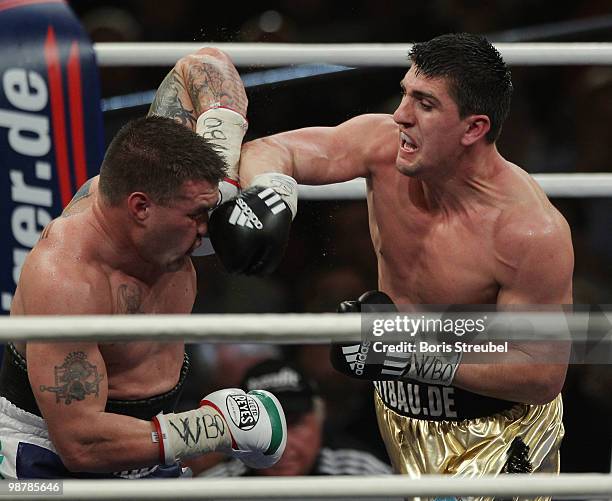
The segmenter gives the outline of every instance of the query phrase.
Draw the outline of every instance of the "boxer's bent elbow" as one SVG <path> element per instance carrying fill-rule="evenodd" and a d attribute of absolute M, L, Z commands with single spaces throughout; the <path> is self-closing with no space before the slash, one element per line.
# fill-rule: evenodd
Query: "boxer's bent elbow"
<path fill-rule="evenodd" d="M 208 47 L 203 47 L 197 50 L 194 55 L 198 56 L 207 55 L 213 57 L 217 59 L 223 60 L 231 62 L 228 54 L 221 50 L 215 47 L 210 47 L 206 46 Z"/>
<path fill-rule="evenodd" d="M 233 64 L 232 63 L 227 54 L 220 50 L 212 47 L 204 47 L 194 53 L 183 56 L 175 63 L 174 70 L 176 72 L 184 79 L 184 82 L 189 82 L 190 78 L 189 75 L 193 68 L 198 68 L 204 64 L 212 65 L 219 71 L 224 72 L 226 67 Z"/>
<path fill-rule="evenodd" d="M 195 52 L 184 56 L 179 59 L 175 65 L 176 70 L 189 69 L 193 63 L 202 62 L 202 58 L 206 56 L 224 62 L 231 63 L 229 56 L 225 53 L 217 48 L 211 47 L 202 47 Z"/>
<path fill-rule="evenodd" d="M 531 376 L 524 381 L 524 387 L 527 391 L 524 399 L 524 403 L 535 405 L 543 405 L 548 403 L 555 399 L 561 392 L 564 384 L 567 366 L 563 365 L 547 365 L 543 366 L 535 366 Z"/>
<path fill-rule="evenodd" d="M 72 472 L 95 472 L 100 470 L 100 463 L 94 460 L 96 459 L 87 448 L 77 444 L 74 445 L 61 447 L 55 447 L 65 467 Z"/>
<path fill-rule="evenodd" d="M 540 376 L 536 377 L 532 387 L 534 390 L 532 394 L 533 398 L 533 402 L 528 402 L 535 405 L 544 405 L 554 400 L 561 391 L 565 382 L 565 374 L 567 370 L 567 366 L 555 366 L 557 365 L 548 367 L 544 374 L 540 374 Z"/>
<path fill-rule="evenodd" d="M 107 472 L 116 470 L 112 464 L 107 464 L 109 458 L 99 457 L 96 451 L 100 444 L 99 440 L 92 438 L 77 437 L 78 433 L 71 433 L 67 429 L 59 432 L 67 438 L 55 439 L 51 437 L 56 450 L 66 468 L 72 472 Z M 57 430 L 53 435 L 57 436 Z"/>

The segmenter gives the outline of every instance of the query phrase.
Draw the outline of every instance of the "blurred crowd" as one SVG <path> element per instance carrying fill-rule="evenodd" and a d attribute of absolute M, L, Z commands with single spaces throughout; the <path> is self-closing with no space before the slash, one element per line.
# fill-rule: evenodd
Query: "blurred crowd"
<path fill-rule="evenodd" d="M 95 42 L 133 42 L 148 41 L 199 42 L 211 45 L 222 42 L 404 42 L 421 41 L 448 31 L 468 31 L 488 35 L 492 41 L 608 41 L 612 35 L 610 0 L 539 2 L 501 0 L 496 2 L 439 0 L 411 2 L 392 0 L 337 1 L 301 0 L 241 3 L 235 9 L 222 4 L 181 0 L 159 4 L 143 0 L 105 1 L 82 0 L 69 2 Z M 333 312 L 341 300 L 357 298 L 364 291 L 376 288 L 376 263 L 370 241 L 366 201 L 348 202 L 301 202 L 284 262 L 278 272 L 267 278 L 227 276 L 213 258 L 199 258 L 199 295 L 194 311 L 200 313 Z M 498 145 L 502 155 L 531 172 L 611 172 L 612 138 L 608 122 L 612 114 L 612 66 L 531 66 L 512 68 L 515 91 L 511 112 Z M 328 362 L 326 346 L 191 345 L 194 373 L 183 402 L 186 409 L 210 390 L 241 384 L 252 365 L 269 358 L 283 359 L 314 384 L 326 408 L 321 434 L 350 436 L 374 457 L 386 461 L 375 423 L 371 386 L 334 373 Z M 399 81 L 405 69 L 363 67 L 329 75 L 249 88 L 249 139 L 282 130 L 314 125 L 334 125 L 353 115 L 368 112 L 392 112 L 399 100 Z M 562 452 L 562 471 L 610 471 L 610 451 L 612 440 L 612 405 L 607 393 L 612 385 L 611 366 L 572 366 L 564 389 L 566 434 Z M 552 200 L 571 224 L 575 251 L 574 303 L 612 304 L 612 217 L 611 198 L 568 199 Z M 101 68 L 102 93 L 104 98 L 157 87 L 168 68 Z M 107 112 L 105 122 L 109 139 L 124 122 L 147 111 L 143 106 Z M 252 73 L 260 69 L 255 66 L 239 70 Z"/>

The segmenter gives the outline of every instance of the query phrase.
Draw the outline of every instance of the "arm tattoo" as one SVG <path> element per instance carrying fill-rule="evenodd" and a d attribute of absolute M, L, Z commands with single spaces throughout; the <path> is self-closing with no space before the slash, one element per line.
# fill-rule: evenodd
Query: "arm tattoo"
<path fill-rule="evenodd" d="M 186 84 L 191 99 L 194 104 L 198 117 L 204 110 L 202 104 L 218 103 L 222 106 L 238 110 L 244 113 L 247 105 L 243 85 L 236 71 L 230 72 L 226 69 L 220 68 L 215 64 L 203 62 L 190 64 Z"/>
<path fill-rule="evenodd" d="M 185 88 L 177 71 L 174 68 L 165 78 L 160 85 L 157 91 L 148 113 L 148 116 L 154 115 L 171 118 L 188 127 L 195 131 L 196 117 L 193 109 L 188 109 L 182 102 L 179 96 L 181 89 L 184 93 Z"/>
<path fill-rule="evenodd" d="M 125 284 L 119 286 L 117 293 L 117 308 L 116 310 L 118 314 L 136 314 L 143 313 L 142 308 L 142 294 L 140 289 L 136 286 L 132 286 Z"/>
<path fill-rule="evenodd" d="M 87 361 L 87 355 L 81 351 L 76 352 L 71 352 L 65 359 L 63 364 L 54 368 L 55 382 L 55 386 L 50 386 L 40 385 L 40 391 L 46 391 L 56 393 L 56 403 L 61 403 L 62 399 L 66 405 L 70 405 L 73 400 L 80 401 L 84 400 L 86 396 L 92 394 L 97 398 L 99 395 L 99 384 L 104 377 L 98 373 L 96 366 Z"/>

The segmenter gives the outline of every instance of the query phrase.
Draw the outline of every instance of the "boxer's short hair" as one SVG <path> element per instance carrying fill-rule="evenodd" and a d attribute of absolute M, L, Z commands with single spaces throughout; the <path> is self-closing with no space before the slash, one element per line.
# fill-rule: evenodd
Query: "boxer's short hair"
<path fill-rule="evenodd" d="M 150 116 L 128 122 L 116 135 L 107 149 L 100 171 L 99 189 L 106 202 L 115 206 L 131 193 L 138 191 L 146 193 L 157 203 L 167 206 L 177 194 L 185 181 L 206 181 L 216 185 L 225 176 L 226 170 L 225 164 L 213 145 L 191 130 L 169 118 Z"/>
<path fill-rule="evenodd" d="M 496 141 L 509 111 L 513 88 L 510 70 L 497 50 L 485 37 L 466 33 L 444 34 L 429 41 L 414 44 L 409 55 L 417 73 L 429 78 L 447 78 L 449 93 L 458 106 L 460 118 L 475 114 L 488 115 L 492 126 L 485 137 L 490 144 Z"/>

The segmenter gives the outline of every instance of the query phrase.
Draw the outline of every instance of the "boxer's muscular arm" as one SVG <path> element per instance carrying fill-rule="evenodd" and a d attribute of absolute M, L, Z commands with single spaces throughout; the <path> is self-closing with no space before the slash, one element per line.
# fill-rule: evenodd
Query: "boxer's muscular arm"
<path fill-rule="evenodd" d="M 572 294 L 573 252 L 569 227 L 562 217 L 558 216 L 548 223 L 535 226 L 528 222 L 506 226 L 497 237 L 496 248 L 498 260 L 498 279 L 501 284 L 497 304 L 503 310 L 503 305 L 572 304 Z M 533 404 L 540 404 L 550 401 L 562 390 L 568 363 L 540 363 L 544 360 L 561 361 L 569 359 L 570 344 L 559 341 L 554 343 L 528 343 L 511 345 L 506 359 L 495 365 L 483 364 L 470 364 L 466 357 L 457 372 L 453 384 L 468 390 L 493 397 Z"/>
<path fill-rule="evenodd" d="M 218 106 L 227 107 L 246 117 L 248 102 L 243 84 L 238 73 L 227 55 L 215 48 L 202 48 L 194 54 L 181 58 L 161 83 L 147 115 L 156 115 L 171 118 L 194 130 L 198 116 L 211 107 Z"/>
<path fill-rule="evenodd" d="M 159 445 L 151 441 L 152 423 L 134 418 L 104 412 L 107 396 L 107 371 L 96 342 L 64 342 L 60 343 L 28 342 L 26 350 L 30 383 L 38 405 L 47 423 L 51 440 L 67 468 L 73 471 L 108 472 L 152 466 L 159 463 Z M 101 314 L 110 312 L 110 298 L 104 296 L 109 289 L 104 280 L 96 280 L 95 273 L 86 268 L 75 269 L 74 266 L 58 265 L 35 254 L 26 261 L 20 281 L 23 313 L 30 315 L 50 315 Z"/>
<path fill-rule="evenodd" d="M 361 115 L 335 127 L 315 127 L 286 132 L 255 140 L 243 145 L 240 164 L 240 178 L 242 186 L 249 186 L 252 179 L 258 174 L 266 172 L 275 171 L 290 175 L 302 184 L 326 184 L 345 181 L 360 177 L 367 177 L 371 169 L 382 159 L 394 158 L 397 153 L 398 135 L 397 126 L 389 115 Z"/>
<path fill-rule="evenodd" d="M 64 464 L 70 471 L 108 472 L 140 468 L 159 464 L 159 446 L 151 441 L 153 425 L 149 422 L 126 416 L 104 412 L 107 396 L 107 373 L 97 343 L 37 343 L 29 342 L 27 346 L 28 369 L 30 382 L 40 410 L 48 425 L 50 437 Z M 77 373 L 68 375 L 72 368 Z"/>
<path fill-rule="evenodd" d="M 160 85 L 148 114 L 171 118 L 193 130 L 214 145 L 227 165 L 226 179 L 219 186 L 221 199 L 231 199 L 236 195 L 238 180 L 237 172 L 241 143 L 248 126 L 246 119 L 248 102 L 243 84 L 237 71 L 229 57 L 220 50 L 212 48 L 202 48 L 195 53 L 181 58 Z"/>

